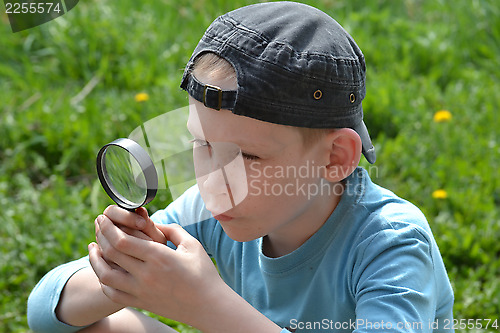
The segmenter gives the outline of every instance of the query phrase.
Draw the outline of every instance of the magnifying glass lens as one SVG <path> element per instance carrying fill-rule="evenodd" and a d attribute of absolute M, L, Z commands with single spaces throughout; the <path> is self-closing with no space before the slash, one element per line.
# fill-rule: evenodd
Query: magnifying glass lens
<path fill-rule="evenodd" d="M 102 156 L 104 168 L 103 175 L 112 192 L 121 200 L 130 205 L 135 206 L 140 206 L 145 200 L 147 196 L 147 189 L 146 180 L 138 161 L 125 149 L 119 146 L 113 145 L 109 145 Z"/>

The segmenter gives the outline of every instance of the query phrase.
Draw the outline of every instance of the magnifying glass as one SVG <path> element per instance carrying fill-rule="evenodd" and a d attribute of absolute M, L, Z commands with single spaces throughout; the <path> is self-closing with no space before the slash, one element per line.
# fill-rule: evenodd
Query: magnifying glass
<path fill-rule="evenodd" d="M 138 208 L 147 204 L 155 197 L 158 187 L 158 176 L 154 164 L 147 152 L 137 143 L 130 139 L 124 138 L 120 138 L 102 147 L 98 153 L 96 163 L 98 176 L 102 186 L 110 198 L 119 206 L 130 211 L 134 211 Z"/>

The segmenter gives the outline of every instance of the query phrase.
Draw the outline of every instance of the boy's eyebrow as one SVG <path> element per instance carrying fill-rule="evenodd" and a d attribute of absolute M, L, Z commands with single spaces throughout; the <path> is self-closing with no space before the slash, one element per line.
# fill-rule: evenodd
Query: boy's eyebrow
<path fill-rule="evenodd" d="M 260 149 L 265 148 L 265 144 L 258 144 L 251 142 L 235 139 L 237 140 L 232 140 L 232 142 L 241 148 L 244 147 L 246 151 L 248 148 L 251 152 L 255 149 Z M 197 131 L 192 128 L 191 129 L 188 122 L 187 129 L 191 135 L 195 138 L 199 138 L 204 140 L 211 141 L 206 138 L 205 135 L 198 135 Z M 203 134 L 203 132 L 200 133 Z"/>
<path fill-rule="evenodd" d="M 251 149 L 260 149 L 265 148 L 265 145 L 263 144 L 257 144 L 252 142 L 236 140 L 233 142 L 240 147 L 243 147 Z"/>

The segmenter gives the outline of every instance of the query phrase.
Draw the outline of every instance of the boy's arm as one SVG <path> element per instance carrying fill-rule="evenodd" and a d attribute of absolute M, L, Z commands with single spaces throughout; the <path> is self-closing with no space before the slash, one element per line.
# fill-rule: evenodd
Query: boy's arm
<path fill-rule="evenodd" d="M 402 331 L 432 332 L 433 328 L 440 331 L 446 323 L 452 321 L 453 294 L 447 278 L 444 266 L 440 266 L 441 259 L 436 247 L 434 252 L 430 234 L 426 233 L 422 228 L 410 226 L 406 222 L 391 222 L 392 229 L 382 230 L 367 238 L 359 249 L 361 254 L 353 272 L 353 277 L 356 282 L 356 325 L 359 330 L 376 331 L 374 327 L 378 324 L 379 329 L 395 329 Z"/>
<path fill-rule="evenodd" d="M 68 281 L 61 295 L 56 311 L 58 319 L 72 326 L 77 326 L 79 327 L 91 325 L 78 332 L 92 333 L 93 332 L 118 332 L 122 333 L 155 332 L 173 333 L 177 331 L 156 320 L 130 308 L 126 308 L 109 300 L 103 293 L 99 282 L 95 274 L 90 267 L 77 271 Z"/>
<path fill-rule="evenodd" d="M 78 276 L 79 272 L 85 270 L 93 273 L 90 267 L 89 261 L 86 257 L 63 264 L 54 268 L 46 274 L 37 284 L 31 292 L 27 304 L 27 316 L 29 327 L 35 332 L 75 332 L 82 327 L 71 326 L 60 320 L 56 314 L 56 309 L 64 289 L 68 281 L 74 276 Z"/>
<path fill-rule="evenodd" d="M 125 308 L 80 331 L 82 333 L 98 333 L 102 332 L 111 333 L 115 332 L 118 333 L 138 333 L 142 332 L 146 333 L 177 333 L 177 331 L 162 323 L 140 312 L 130 308 Z"/>
<path fill-rule="evenodd" d="M 77 271 L 67 282 L 61 294 L 56 310 L 56 315 L 58 319 L 67 324 L 73 326 L 85 326 L 96 322 L 121 309 L 125 306 L 112 302 L 102 291 L 100 283 L 92 268 L 88 267 Z"/>
<path fill-rule="evenodd" d="M 124 308 L 124 306 L 113 302 L 103 293 L 100 282 L 93 270 L 89 268 L 78 271 L 70 278 L 64 287 L 56 310 L 56 314 L 58 319 L 72 326 L 85 326 L 96 322 Z M 123 225 L 117 225 L 121 230 L 130 235 L 147 240 L 154 240 L 161 243 L 165 242 L 164 235 L 157 229 L 149 218 L 146 209 L 140 208 L 130 215 L 135 225 L 133 227 L 138 229 L 129 228 Z M 109 206 L 104 212 L 105 213 L 114 207 Z M 96 221 L 96 233 L 98 230 Z M 137 225 L 139 220 L 140 226 Z"/>
<path fill-rule="evenodd" d="M 98 219 L 97 243 L 89 245 L 89 256 L 92 267 L 100 281 L 104 292 L 114 302 L 147 310 L 156 314 L 192 325 L 207 333 L 214 332 L 220 333 L 227 332 L 286 332 L 262 314 L 224 283 L 202 245 L 179 225 L 157 225 L 166 238 L 174 244 L 175 250 L 164 245 L 131 236 L 116 226 L 116 220 L 120 220 L 122 226 L 133 227 L 123 216 L 124 212 L 119 210 L 111 210 L 105 215 Z M 114 262 L 127 272 L 120 271 L 107 262 Z"/>
<path fill-rule="evenodd" d="M 32 291 L 28 300 L 28 323 L 31 329 L 36 332 L 73 332 L 83 327 L 94 323 L 125 307 L 109 300 L 102 291 L 100 283 L 90 266 L 88 258 L 82 258 L 62 265 L 53 269 L 42 278 Z M 154 227 L 149 220 L 135 229 L 123 228 L 122 230 L 133 236 L 145 239 L 154 239 L 158 241 L 163 241 L 164 237 L 162 233 Z M 147 212 L 139 209 L 138 212 L 143 218 L 147 218 Z M 137 220 L 137 214 L 133 214 Z"/>

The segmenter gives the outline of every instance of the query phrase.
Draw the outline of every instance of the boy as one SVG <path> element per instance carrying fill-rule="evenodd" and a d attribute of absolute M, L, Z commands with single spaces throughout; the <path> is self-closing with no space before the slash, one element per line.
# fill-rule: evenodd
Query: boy
<path fill-rule="evenodd" d="M 453 293 L 438 249 L 425 218 L 416 207 L 372 183 L 366 171 L 357 167 L 362 152 L 370 163 L 375 162 L 375 153 L 362 118 L 361 102 L 365 94 L 365 65 L 363 55 L 351 37 L 329 16 L 309 6 L 288 2 L 278 2 L 248 6 L 222 16 L 212 23 L 196 48 L 184 74 L 181 85 L 190 95 L 189 130 L 194 137 L 197 185 L 165 209 L 148 218 L 144 208 L 134 214 L 112 206 L 96 219 L 96 243 L 89 244 L 89 257 L 59 267 L 48 273 L 35 288 L 28 303 L 29 322 L 34 331 L 69 332 L 86 327 L 83 331 L 146 332 L 172 332 L 170 328 L 125 306 L 137 307 L 190 324 L 206 332 L 276 332 L 351 331 L 418 332 L 443 331 L 452 320 Z M 239 146 L 246 179 L 229 167 L 225 172 L 215 172 L 226 167 L 219 157 L 225 153 L 220 141 Z M 212 168 L 207 172 L 199 172 L 205 162 Z M 213 267 L 210 256 L 217 261 L 219 272 Z"/>

